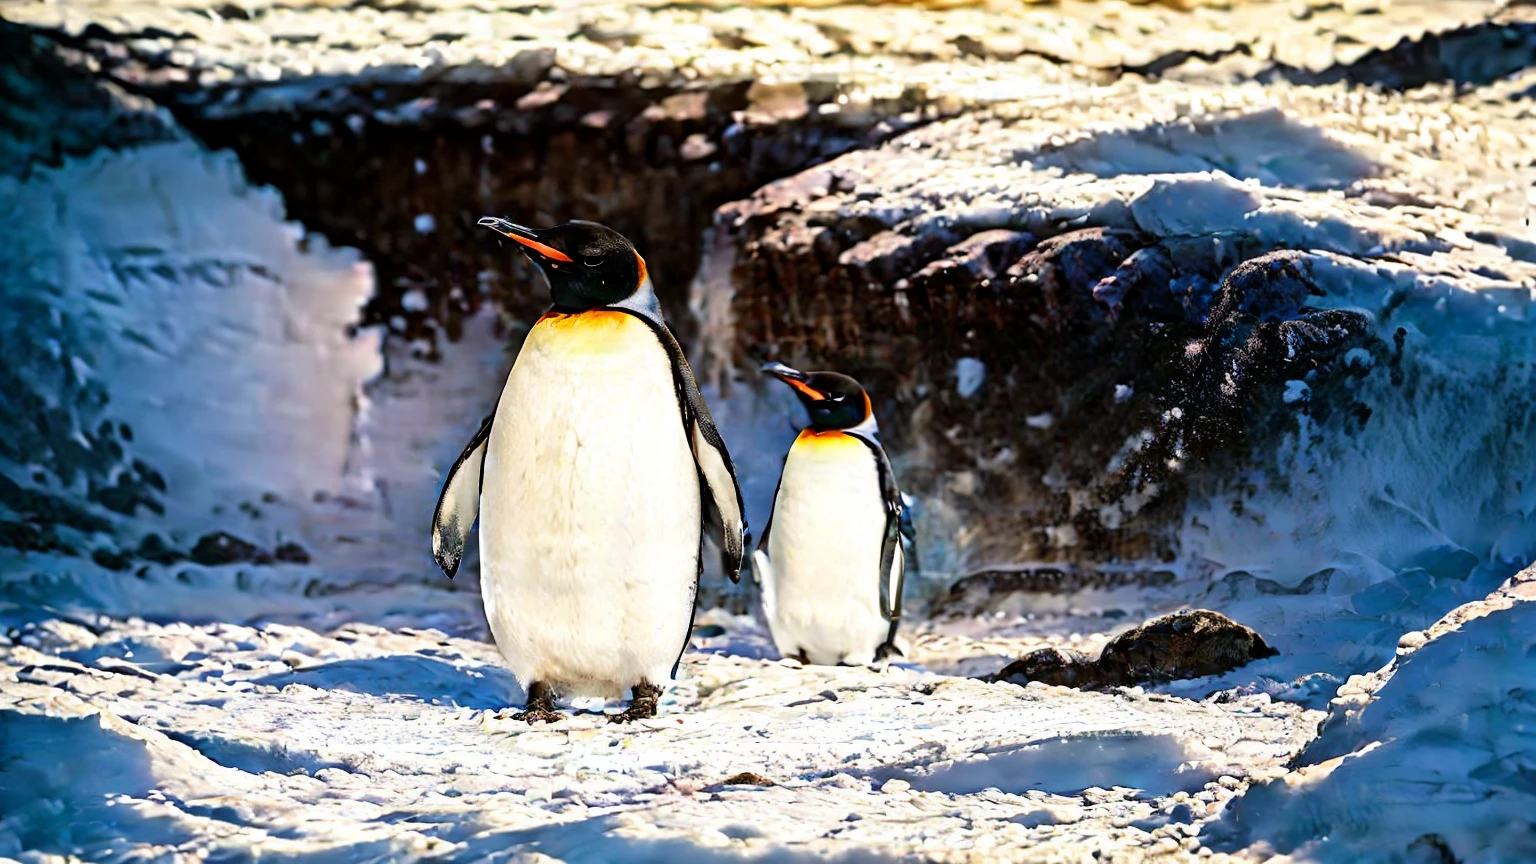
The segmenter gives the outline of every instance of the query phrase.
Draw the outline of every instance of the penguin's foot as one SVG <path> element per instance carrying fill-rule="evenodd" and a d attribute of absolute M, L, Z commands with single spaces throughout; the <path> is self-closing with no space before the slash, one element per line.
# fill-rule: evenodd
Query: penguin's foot
<path fill-rule="evenodd" d="M 621 712 L 609 716 L 609 723 L 628 723 L 636 720 L 656 717 L 658 704 L 662 691 L 661 687 L 642 680 L 632 688 L 632 696 L 628 708 Z"/>
<path fill-rule="evenodd" d="M 512 719 L 526 722 L 530 725 L 537 723 L 553 723 L 563 719 L 563 715 L 554 710 L 555 693 L 549 685 L 541 681 L 534 681 L 529 686 L 526 710 L 513 714 Z"/>
<path fill-rule="evenodd" d="M 553 723 L 564 719 L 563 715 L 556 711 L 537 708 L 530 708 L 513 714 L 512 719 L 526 722 L 530 725 L 537 723 Z"/>
<path fill-rule="evenodd" d="M 886 663 L 890 662 L 892 658 L 898 658 L 905 659 L 905 652 L 893 642 L 888 641 L 884 643 L 876 650 L 875 659 L 876 663 Z"/>

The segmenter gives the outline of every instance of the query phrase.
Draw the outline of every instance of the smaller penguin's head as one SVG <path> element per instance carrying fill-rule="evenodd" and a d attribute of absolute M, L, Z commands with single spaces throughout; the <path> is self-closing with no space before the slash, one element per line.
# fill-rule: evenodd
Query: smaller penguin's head
<path fill-rule="evenodd" d="M 791 387 L 809 412 L 812 430 L 819 431 L 847 429 L 859 426 L 871 418 L 872 410 L 870 399 L 860 384 L 851 377 L 833 372 L 801 372 L 779 363 L 768 363 L 761 370 L 776 377 Z"/>
<path fill-rule="evenodd" d="M 550 285 L 554 308 L 558 311 L 579 312 L 619 303 L 641 289 L 649 279 L 645 262 L 627 238 L 617 232 L 597 223 L 579 220 L 544 229 L 531 229 L 497 217 L 484 217 L 477 223 L 519 243 L 521 250 L 545 275 Z"/>

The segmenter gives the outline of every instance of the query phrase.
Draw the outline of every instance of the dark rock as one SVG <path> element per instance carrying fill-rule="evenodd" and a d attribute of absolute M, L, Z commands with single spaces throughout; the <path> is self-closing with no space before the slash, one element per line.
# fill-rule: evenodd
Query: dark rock
<path fill-rule="evenodd" d="M 1217 675 L 1278 653 L 1251 629 L 1210 610 L 1183 610 L 1148 622 L 1111 640 L 1095 660 L 1076 653 L 1053 648 L 1041 648 L 1010 664 L 986 680 L 1023 684 L 1033 682 L 1095 690 Z"/>
<path fill-rule="evenodd" d="M 775 781 L 753 772 L 742 772 L 721 781 L 720 786 L 744 785 L 763 787 L 772 787 L 778 785 Z"/>
<path fill-rule="evenodd" d="M 186 559 L 187 555 L 183 552 L 170 546 L 160 535 L 152 533 L 144 537 L 140 543 L 136 554 L 138 558 L 164 565 L 170 565 Z"/>
<path fill-rule="evenodd" d="M 109 570 L 118 571 L 124 571 L 129 569 L 131 565 L 131 558 L 123 552 L 106 548 L 98 548 L 93 551 L 91 556 L 93 561 L 100 566 Z"/>
<path fill-rule="evenodd" d="M 1097 679 L 1097 671 L 1090 660 L 1077 653 L 1054 648 L 1042 648 L 1034 651 L 1024 657 L 1005 666 L 992 680 L 1022 685 L 1033 681 L 1052 685 L 1085 688 L 1096 688 L 1104 685 Z"/>
<path fill-rule="evenodd" d="M 1104 680 L 1127 684 L 1152 683 L 1222 674 L 1251 662 L 1279 654 L 1251 629 L 1211 610 L 1183 610 L 1153 620 L 1111 639 L 1095 662 Z"/>
<path fill-rule="evenodd" d="M 306 564 L 311 562 L 311 556 L 305 548 L 294 542 L 286 542 L 281 544 L 274 550 L 273 557 L 276 561 L 287 563 Z"/>
<path fill-rule="evenodd" d="M 223 532 L 216 532 L 200 537 L 189 555 L 193 562 L 206 566 L 218 566 L 236 563 L 254 563 L 263 564 L 272 562 L 272 556 L 253 544 Z"/>

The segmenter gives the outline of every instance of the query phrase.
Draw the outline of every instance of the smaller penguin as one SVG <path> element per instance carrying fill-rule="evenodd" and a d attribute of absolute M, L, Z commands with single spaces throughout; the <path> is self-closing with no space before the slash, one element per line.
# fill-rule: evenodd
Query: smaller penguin
<path fill-rule="evenodd" d="M 811 425 L 800 432 L 786 456 L 770 518 L 751 561 L 770 631 L 781 655 L 816 665 L 866 665 L 902 652 L 896 643 L 904 580 L 913 538 L 912 523 L 880 439 L 870 400 L 860 383 L 847 376 L 830 372 L 805 373 L 774 362 L 762 368 L 791 387 L 810 413 Z"/>

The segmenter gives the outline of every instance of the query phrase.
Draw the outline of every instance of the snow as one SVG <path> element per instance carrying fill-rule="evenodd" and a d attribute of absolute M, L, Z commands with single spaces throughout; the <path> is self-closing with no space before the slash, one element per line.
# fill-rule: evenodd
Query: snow
<path fill-rule="evenodd" d="M 1527 570 L 1489 599 L 1464 606 L 1433 627 L 1404 639 L 1393 662 L 1378 672 L 1355 679 L 1341 689 L 1328 724 L 1298 760 L 1300 767 L 1282 781 L 1254 790 L 1236 805 L 1222 845 L 1242 846 L 1253 842 L 1256 854 L 1275 852 L 1306 860 L 1387 861 L 1444 847 L 1457 860 L 1530 860 L 1536 853 L 1536 824 L 1531 823 L 1533 789 L 1531 779 L 1536 750 L 1531 731 L 1536 721 L 1536 663 L 1536 570 Z"/>
<path fill-rule="evenodd" d="M 1077 854 L 1084 844 L 1121 853 L 1197 836 L 1246 782 L 1280 776 L 1322 715 L 1260 696 L 1223 704 L 1172 699 L 1151 693 L 1101 694 L 1031 685 L 990 684 L 899 666 L 886 669 L 812 668 L 750 657 L 767 637 L 746 618 L 718 617 L 725 633 L 698 642 L 655 720 L 617 727 L 587 710 L 552 726 L 531 727 L 498 715 L 516 689 L 487 643 L 434 631 L 349 625 L 328 633 L 294 625 L 155 624 L 136 619 L 51 620 L 28 627 L 0 656 L 0 758 L 25 784 L 6 786 L 0 853 L 25 859 L 68 851 L 92 859 L 171 846 L 184 855 L 226 852 L 469 859 L 515 846 L 572 861 L 599 861 L 667 849 L 665 860 L 817 860 L 825 854 L 948 854 L 955 860 L 1026 860 L 1026 854 Z M 748 770 L 775 782 L 774 787 L 722 786 L 722 781 Z M 86 757 L 59 761 L 59 751 Z"/>
<path fill-rule="evenodd" d="M 962 397 L 969 398 L 979 391 L 985 379 L 986 371 L 985 363 L 975 358 L 963 357 L 956 361 L 955 373 L 957 390 Z"/>
<path fill-rule="evenodd" d="M 27 468 L 6 463 L 6 473 L 40 494 L 86 499 L 86 487 L 127 483 L 144 504 L 82 503 L 92 518 L 76 525 L 110 526 L 67 541 L 91 549 L 109 542 L 133 545 L 150 528 L 184 546 L 217 527 L 269 548 L 289 540 L 319 551 L 327 548 L 325 522 L 343 521 L 335 502 L 370 494 L 353 462 L 355 403 L 363 385 L 382 371 L 379 333 L 367 329 L 348 335 L 373 291 L 373 269 L 352 250 L 337 250 L 285 220 L 276 193 L 248 186 L 233 155 L 207 153 L 187 141 L 92 154 L 31 172 L 26 179 L 0 178 L 0 207 L 12 228 L 0 238 L 0 320 L 17 397 L 56 405 L 56 413 L 42 428 L 58 438 L 10 433 Z M 77 579 L 85 592 L 134 593 L 139 587 L 87 576 L 100 570 L 86 563 L 58 569 L 33 558 L 17 563 L 8 551 L 0 581 L 44 576 Z M 89 377 L 61 377 L 60 360 Z M 122 453 L 116 466 L 97 466 L 114 453 Z M 10 422 L 25 424 L 34 418 L 13 415 Z M 316 563 L 334 562 L 318 551 Z"/>
<path fill-rule="evenodd" d="M 416 312 L 425 312 L 429 307 L 429 301 L 425 293 L 418 288 L 405 292 L 401 298 L 401 307 L 407 311 Z"/>

